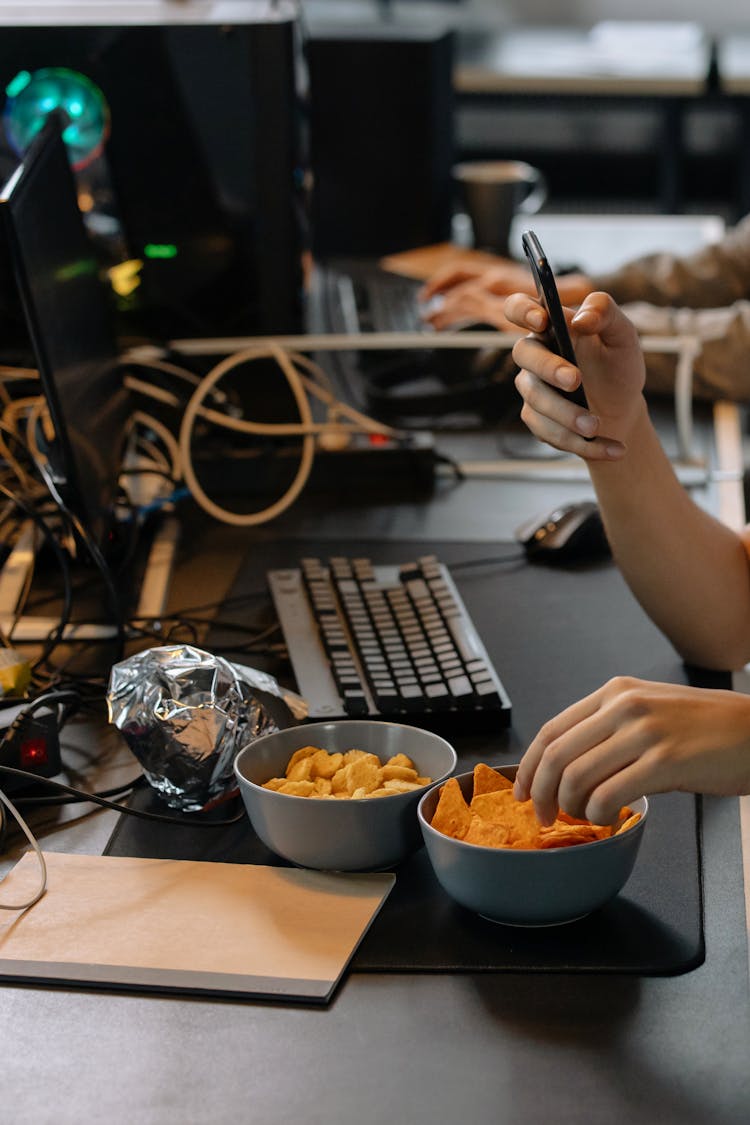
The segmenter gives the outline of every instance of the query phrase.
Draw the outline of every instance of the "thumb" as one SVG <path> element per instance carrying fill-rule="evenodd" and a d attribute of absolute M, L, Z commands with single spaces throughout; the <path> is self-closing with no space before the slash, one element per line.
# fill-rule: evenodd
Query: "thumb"
<path fill-rule="evenodd" d="M 590 335 L 598 335 L 604 345 L 614 349 L 628 349 L 638 346 L 638 337 L 635 327 L 609 294 L 602 292 L 594 292 L 586 297 L 571 319 L 571 325 L 577 333 L 583 336 Z"/>

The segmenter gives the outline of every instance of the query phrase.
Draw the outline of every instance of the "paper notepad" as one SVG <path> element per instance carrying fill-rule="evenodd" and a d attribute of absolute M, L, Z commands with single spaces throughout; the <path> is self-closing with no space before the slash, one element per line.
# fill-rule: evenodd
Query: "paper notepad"
<path fill-rule="evenodd" d="M 396 880 L 393 874 L 338 874 L 300 869 L 236 864 L 45 853 L 48 870 L 48 892 L 27 912 L 0 911 L 0 979 L 118 987 L 190 993 L 327 1001 L 361 940 Z M 22 902 L 33 895 L 39 880 L 38 860 L 28 852 L 0 884 L 0 902 Z"/>

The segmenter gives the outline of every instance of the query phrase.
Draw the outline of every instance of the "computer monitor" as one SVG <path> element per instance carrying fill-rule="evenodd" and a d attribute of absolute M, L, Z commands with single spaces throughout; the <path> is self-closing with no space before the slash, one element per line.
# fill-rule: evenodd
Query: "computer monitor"
<path fill-rule="evenodd" d="M 99 546 L 104 548 L 112 524 L 127 422 L 131 410 L 128 394 L 123 386 L 107 293 L 78 207 L 75 184 L 62 133 L 67 122 L 59 110 L 50 115 L 10 179 L 0 191 L 0 218 L 3 244 L 8 253 L 55 436 L 47 450 L 53 487 Z"/>
<path fill-rule="evenodd" d="M 96 225 L 97 209 L 122 232 L 113 241 L 113 254 L 142 262 L 139 287 L 117 302 L 120 336 L 160 338 L 297 332 L 303 324 L 301 126 L 297 85 L 295 8 L 289 1 L 227 0 L 223 2 L 139 0 L 139 4 L 73 4 L 0 6 L 0 169 L 18 156 L 19 139 L 34 128 L 34 114 L 56 103 L 74 115 L 73 130 L 90 143 L 90 152 L 76 155 L 76 178 L 89 198 L 88 227 L 96 230 L 98 247 L 106 256 L 106 223 Z"/>

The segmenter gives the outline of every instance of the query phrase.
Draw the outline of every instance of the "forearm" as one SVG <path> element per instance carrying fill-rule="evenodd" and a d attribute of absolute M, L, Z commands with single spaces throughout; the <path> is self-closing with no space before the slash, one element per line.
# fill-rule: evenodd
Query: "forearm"
<path fill-rule="evenodd" d="M 711 668 L 738 668 L 750 659 L 750 564 L 741 538 L 694 503 L 678 482 L 651 423 L 644 403 L 637 425 L 629 432 L 626 455 L 618 462 L 591 462 L 589 466 L 613 553 L 623 575 L 642 606 L 687 661 Z"/>

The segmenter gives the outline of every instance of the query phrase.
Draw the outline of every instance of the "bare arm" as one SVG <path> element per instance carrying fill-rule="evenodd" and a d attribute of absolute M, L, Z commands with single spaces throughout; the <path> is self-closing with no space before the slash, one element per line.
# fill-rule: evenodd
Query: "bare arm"
<path fill-rule="evenodd" d="M 516 344 L 513 355 L 522 368 L 516 382 L 524 401 L 522 417 L 539 439 L 586 459 L 616 559 L 638 599 L 687 660 L 721 669 L 744 664 L 750 653 L 750 573 L 746 534 L 737 535 L 695 505 L 679 484 L 651 424 L 642 394 L 644 369 L 635 329 L 608 296 L 600 292 L 587 298 L 576 316 L 567 311 L 580 368 L 573 368 L 528 335 Z M 533 739 L 520 762 L 514 788 L 519 800 L 532 799 L 541 823 L 551 823 L 559 807 L 601 823 L 611 822 L 620 807 L 639 795 L 675 789 L 730 795 L 750 792 L 750 697 L 741 694 L 617 677 L 549 720 Z M 507 314 L 520 327 L 540 332 L 547 317 L 535 300 L 521 294 L 507 298 Z M 586 411 L 560 396 L 554 388 L 572 389 L 582 376 L 591 410 Z"/>
<path fill-rule="evenodd" d="M 597 292 L 586 299 L 577 314 L 568 313 L 581 372 L 547 350 L 537 339 L 527 337 L 517 342 L 513 355 L 521 369 L 516 382 L 524 401 L 522 418 L 538 438 L 558 448 L 576 453 L 587 461 L 615 558 L 638 600 L 686 660 L 711 668 L 742 667 L 750 658 L 750 565 L 748 559 L 749 534 L 737 535 L 696 505 L 679 484 L 652 425 L 642 391 L 645 371 L 635 329 L 608 296 Z M 505 311 L 517 326 L 537 331 L 544 327 L 545 315 L 535 300 L 519 294 L 508 298 Z M 588 412 L 559 396 L 553 388 L 576 385 L 582 375 L 590 407 Z"/>

